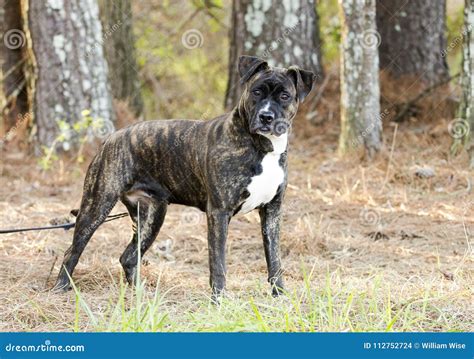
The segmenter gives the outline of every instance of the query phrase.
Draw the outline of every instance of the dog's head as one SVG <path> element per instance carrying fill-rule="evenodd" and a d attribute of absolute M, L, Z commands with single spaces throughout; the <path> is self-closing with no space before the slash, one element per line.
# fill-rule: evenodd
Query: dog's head
<path fill-rule="evenodd" d="M 294 66 L 286 68 L 271 67 L 265 60 L 251 56 L 240 56 L 239 61 L 239 72 L 244 89 L 239 104 L 239 113 L 247 119 L 250 133 L 266 136 L 272 135 L 278 137 L 288 132 L 299 105 L 311 91 L 314 80 L 314 74 Z"/>

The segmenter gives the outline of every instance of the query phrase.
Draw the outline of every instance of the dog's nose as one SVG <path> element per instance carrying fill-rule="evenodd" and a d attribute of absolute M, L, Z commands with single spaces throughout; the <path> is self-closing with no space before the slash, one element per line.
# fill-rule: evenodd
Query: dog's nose
<path fill-rule="evenodd" d="M 274 116 L 273 112 L 269 111 L 263 111 L 259 113 L 259 119 L 260 119 L 262 123 L 267 125 L 271 123 L 274 119 L 275 116 Z"/>

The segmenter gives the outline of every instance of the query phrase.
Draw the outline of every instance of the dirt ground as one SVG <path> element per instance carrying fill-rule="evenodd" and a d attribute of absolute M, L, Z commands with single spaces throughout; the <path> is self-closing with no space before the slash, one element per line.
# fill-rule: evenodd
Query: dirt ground
<path fill-rule="evenodd" d="M 314 269 L 313 280 L 316 286 L 322 285 L 326 274 L 337 270 L 346 286 L 361 290 L 372 276 L 382 276 L 384 283 L 390 286 L 393 298 L 408 300 L 426 292 L 456 330 L 473 330 L 473 268 L 474 196 L 472 190 L 473 172 L 467 170 L 467 159 L 462 156 L 452 159 L 448 154 L 451 140 L 447 132 L 447 122 L 436 126 L 418 125 L 416 130 L 405 123 L 396 128 L 388 125 L 384 133 L 385 150 L 374 163 L 368 164 L 356 158 L 341 159 L 336 156 L 338 131 L 335 126 L 303 127 L 297 129 L 291 138 L 289 180 L 282 226 L 282 254 L 287 286 L 291 289 L 302 284 L 302 267 Z M 74 292 L 58 295 L 45 291 L 54 283 L 64 252 L 71 242 L 72 231 L 53 230 L 0 235 L 0 331 L 48 331 L 71 330 L 75 316 Z M 15 151 L 1 152 L 0 228 L 47 225 L 52 218 L 62 217 L 79 205 L 85 167 L 61 162 L 49 172 L 41 172 L 35 160 Z M 170 307 L 208 297 L 208 270 L 205 215 L 196 210 L 180 206 L 170 206 L 165 223 L 153 247 L 145 256 L 143 274 L 150 286 L 159 285 L 167 294 Z M 103 311 L 122 274 L 118 258 L 130 240 L 132 222 L 126 218 L 102 225 L 89 243 L 74 274 L 76 283 L 94 311 Z M 248 289 L 267 292 L 265 260 L 259 230 L 258 215 L 255 211 L 247 215 L 235 217 L 231 223 L 228 245 L 228 293 L 245 293 Z M 427 166 L 435 170 L 432 178 L 420 178 L 415 173 L 418 168 Z M 123 212 L 125 208 L 120 203 L 112 213 Z M 87 323 L 82 323 L 79 329 L 88 330 Z"/>

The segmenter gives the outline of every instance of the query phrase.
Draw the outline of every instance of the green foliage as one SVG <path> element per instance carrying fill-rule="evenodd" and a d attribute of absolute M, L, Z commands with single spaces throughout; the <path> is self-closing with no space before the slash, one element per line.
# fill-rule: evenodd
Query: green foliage
<path fill-rule="evenodd" d="M 225 13 L 230 7 L 223 9 L 222 1 L 196 1 L 189 2 L 177 2 L 155 3 L 152 12 L 150 3 L 142 3 L 136 6 L 134 27 L 136 38 L 137 60 L 142 76 L 145 107 L 145 119 L 167 118 L 200 118 L 204 112 L 211 117 L 222 113 L 227 79 L 223 74 L 227 74 L 228 30 L 223 23 Z M 194 31 L 198 44 L 194 46 L 185 46 L 184 37 L 187 31 Z"/>
<path fill-rule="evenodd" d="M 339 47 L 341 36 L 341 28 L 338 10 L 338 0 L 328 0 L 326 1 L 318 1 L 317 9 L 320 23 L 320 33 L 322 44 L 322 50 L 323 64 L 329 64 L 339 60 Z"/>
<path fill-rule="evenodd" d="M 464 8 L 461 4 L 461 6 L 454 6 L 448 10 L 447 19 L 447 49 L 449 50 L 447 53 L 447 59 L 451 75 L 455 74 L 459 72 L 461 68 L 462 54 L 462 39 L 464 27 Z"/>
<path fill-rule="evenodd" d="M 39 166 L 44 170 L 50 170 L 52 166 L 59 158 L 57 153 L 59 145 L 64 150 L 68 150 L 76 144 L 72 141 L 78 142 L 79 146 L 76 155 L 76 159 L 77 163 L 82 163 L 84 160 L 84 156 L 82 155 L 83 145 L 93 137 L 93 133 L 103 128 L 104 126 L 104 119 L 92 117 L 89 110 L 83 110 L 81 114 L 82 118 L 78 121 L 72 124 L 72 125 L 64 120 L 57 121 L 59 133 L 50 146 L 42 146 L 42 155 L 39 159 Z"/>
<path fill-rule="evenodd" d="M 40 166 L 43 170 L 47 170 L 51 169 L 53 163 L 58 160 L 58 156 L 56 154 L 55 148 L 56 144 L 54 141 L 53 143 L 50 147 L 46 146 L 41 146 L 42 155 L 39 160 L 39 164 Z"/>

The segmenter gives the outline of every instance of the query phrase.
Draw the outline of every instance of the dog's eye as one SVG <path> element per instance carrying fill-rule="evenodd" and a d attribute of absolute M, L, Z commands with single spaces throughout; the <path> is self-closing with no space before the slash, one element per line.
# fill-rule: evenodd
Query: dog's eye
<path fill-rule="evenodd" d="M 259 90 L 253 90 L 252 93 L 255 97 L 257 97 L 261 96 L 262 92 Z"/>
<path fill-rule="evenodd" d="M 280 96 L 280 99 L 284 101 L 288 100 L 290 99 L 290 95 L 286 93 L 282 93 Z"/>

